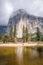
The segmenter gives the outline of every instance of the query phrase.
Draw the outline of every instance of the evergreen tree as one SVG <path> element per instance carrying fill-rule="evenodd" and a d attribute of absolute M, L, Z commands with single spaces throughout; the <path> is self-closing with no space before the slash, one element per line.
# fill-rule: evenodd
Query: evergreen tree
<path fill-rule="evenodd" d="M 14 38 L 16 38 L 16 24 L 14 27 Z"/>
<path fill-rule="evenodd" d="M 41 34 L 40 39 L 42 42 L 43 40 L 43 34 Z"/>
<path fill-rule="evenodd" d="M 40 31 L 38 27 L 36 27 L 36 29 L 37 31 L 33 34 L 32 35 L 31 41 L 40 41 L 41 36 L 40 38 L 41 34 Z"/>
<path fill-rule="evenodd" d="M 2 36 L 2 39 L 3 43 L 7 43 L 9 38 L 7 35 L 3 35 L 5 36 Z"/>
<path fill-rule="evenodd" d="M 28 40 L 28 34 L 29 36 L 27 26 L 25 31 L 26 35 L 25 38 L 26 36 L 26 43 Z"/>
<path fill-rule="evenodd" d="M 14 34 L 13 32 L 14 38 L 14 42 L 18 41 L 17 40 L 16 34 L 17 36 L 16 29 L 16 25 L 15 23 L 14 30 Z"/>
<path fill-rule="evenodd" d="M 26 29 L 23 25 L 23 35 L 22 39 L 23 37 L 23 42 L 27 41 L 26 42 L 29 40 L 28 39 L 28 30 L 26 26 Z"/>
<path fill-rule="evenodd" d="M 2 40 L 2 35 L 0 33 L 0 40 Z"/>
<path fill-rule="evenodd" d="M 40 31 L 38 27 L 35 29 L 37 29 L 36 38 L 37 41 L 40 41 Z"/>
<path fill-rule="evenodd" d="M 12 40 L 12 26 L 10 29 L 10 36 Z"/>
<path fill-rule="evenodd" d="M 23 32 L 22 37 L 24 43 L 25 41 L 25 27 L 23 25 Z"/>

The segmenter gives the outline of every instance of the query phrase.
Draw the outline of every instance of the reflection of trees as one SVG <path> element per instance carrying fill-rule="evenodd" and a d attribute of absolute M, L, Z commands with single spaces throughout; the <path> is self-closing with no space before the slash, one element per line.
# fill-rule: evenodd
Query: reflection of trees
<path fill-rule="evenodd" d="M 42 47 L 38 47 L 37 50 L 39 54 L 39 58 L 40 57 L 42 56 L 43 48 Z"/>

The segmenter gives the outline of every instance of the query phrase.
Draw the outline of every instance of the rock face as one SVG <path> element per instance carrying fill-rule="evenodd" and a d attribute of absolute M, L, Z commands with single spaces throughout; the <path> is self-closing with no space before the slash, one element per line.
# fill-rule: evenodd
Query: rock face
<path fill-rule="evenodd" d="M 40 31 L 43 32 L 43 18 L 42 17 L 38 17 L 30 15 L 24 10 L 22 9 L 20 9 L 15 12 L 13 12 L 9 19 L 8 26 L 8 33 L 12 27 L 13 29 L 16 24 L 17 31 L 17 35 L 18 37 L 22 37 L 22 29 L 24 25 L 26 27 L 27 26 L 29 33 L 33 33 L 36 32 L 36 27 L 39 27 Z"/>

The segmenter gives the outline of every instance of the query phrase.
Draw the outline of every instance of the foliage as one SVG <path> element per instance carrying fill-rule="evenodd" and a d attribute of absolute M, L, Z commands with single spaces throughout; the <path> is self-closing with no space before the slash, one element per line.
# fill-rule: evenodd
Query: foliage
<path fill-rule="evenodd" d="M 27 41 L 26 42 L 29 40 L 28 39 L 28 30 L 26 26 L 26 29 L 23 25 L 23 36 L 22 34 L 23 42 Z"/>
<path fill-rule="evenodd" d="M 25 41 L 25 27 L 23 25 L 23 32 L 22 37 L 24 43 Z"/>
<path fill-rule="evenodd" d="M 1 37 L 3 38 L 2 39 L 3 43 L 8 42 L 8 37 L 9 36 L 5 35 Z"/>
<path fill-rule="evenodd" d="M 31 41 L 40 41 L 41 32 L 40 31 L 38 27 L 36 29 L 38 30 L 33 34 L 31 34 Z"/>
<path fill-rule="evenodd" d="M 12 26 L 10 29 L 10 36 L 12 40 Z"/>
<path fill-rule="evenodd" d="M 14 39 L 16 36 L 16 24 L 14 27 Z"/>
<path fill-rule="evenodd" d="M 29 35 L 27 27 L 26 28 L 25 32 L 26 34 L 25 38 L 26 36 L 26 43 L 28 41 L 28 37 Z"/>
<path fill-rule="evenodd" d="M 38 35 L 36 37 L 37 41 L 40 41 L 40 31 L 38 27 L 37 26 L 37 31 L 36 35 Z"/>
<path fill-rule="evenodd" d="M 15 43 L 17 39 L 16 33 L 17 35 L 16 30 L 16 25 L 15 23 L 14 30 L 14 34 L 13 32 L 14 38 L 13 37 L 14 41 Z"/>
<path fill-rule="evenodd" d="M 42 42 L 43 40 L 43 34 L 41 34 L 40 39 Z"/>
<path fill-rule="evenodd" d="M 0 33 L 0 40 L 2 40 L 2 35 Z"/>

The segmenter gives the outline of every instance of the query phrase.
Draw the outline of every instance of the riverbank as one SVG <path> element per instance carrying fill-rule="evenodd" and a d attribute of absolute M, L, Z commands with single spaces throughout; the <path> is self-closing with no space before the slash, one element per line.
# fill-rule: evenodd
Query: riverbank
<path fill-rule="evenodd" d="M 13 43 L 15 42 L 10 42 L 6 43 L 0 42 L 0 47 L 13 47 L 22 46 L 26 47 L 25 46 L 29 47 L 33 47 L 34 46 L 39 47 L 43 46 L 43 42 L 28 42 L 24 43 L 20 42 Z"/>

